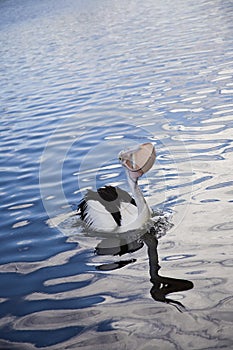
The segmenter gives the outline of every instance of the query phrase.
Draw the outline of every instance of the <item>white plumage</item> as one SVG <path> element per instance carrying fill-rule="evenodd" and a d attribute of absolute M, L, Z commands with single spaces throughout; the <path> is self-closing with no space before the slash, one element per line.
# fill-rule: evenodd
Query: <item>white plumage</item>
<path fill-rule="evenodd" d="M 132 191 L 133 197 L 123 190 L 117 187 L 109 186 L 100 188 L 96 191 L 88 190 L 82 201 L 79 203 L 78 212 L 81 218 L 90 229 L 96 231 L 108 231 L 125 232 L 130 230 L 142 228 L 148 221 L 151 217 L 151 211 L 138 185 L 138 179 L 153 166 L 155 159 L 155 151 L 154 146 L 150 143 L 145 143 L 136 148 L 121 152 L 119 155 L 119 159 L 126 170 L 128 181 Z"/>

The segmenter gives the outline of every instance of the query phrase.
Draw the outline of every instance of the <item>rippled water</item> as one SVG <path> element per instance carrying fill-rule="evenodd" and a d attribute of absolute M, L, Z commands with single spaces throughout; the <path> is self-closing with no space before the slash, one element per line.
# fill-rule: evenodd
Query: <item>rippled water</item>
<path fill-rule="evenodd" d="M 7 349 L 137 349 L 231 349 L 233 345 L 232 337 L 233 307 L 232 284 L 233 181 L 232 176 L 233 128 L 233 44 L 233 4 L 231 0 L 223 1 L 158 0 L 132 1 L 111 0 L 25 1 L 0 0 L 0 67 L 1 163 L 0 192 L 1 196 L 0 295 L 0 349 Z M 127 189 L 125 175 L 118 162 L 116 154 L 125 147 L 147 141 L 153 142 L 157 151 L 157 160 L 154 167 L 140 183 L 144 193 L 159 219 L 155 235 L 147 235 L 138 240 L 136 236 L 102 237 L 86 233 L 76 216 L 68 216 L 76 207 L 86 189 L 111 184 Z"/>

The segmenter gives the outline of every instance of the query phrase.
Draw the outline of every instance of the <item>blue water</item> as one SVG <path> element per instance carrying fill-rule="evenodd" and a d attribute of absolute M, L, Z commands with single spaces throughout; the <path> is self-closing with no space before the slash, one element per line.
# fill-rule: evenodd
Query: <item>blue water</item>
<path fill-rule="evenodd" d="M 231 349 L 233 345 L 232 336 L 233 309 L 232 282 L 233 183 L 232 178 L 233 140 L 233 5 L 232 1 L 149 0 L 139 1 L 106 0 L 24 1 L 0 0 L 0 115 L 1 149 L 0 168 L 1 222 L 0 239 L 0 349 L 30 350 L 35 349 L 165 349 Z M 88 233 L 76 216 L 70 217 L 87 189 L 109 184 L 128 190 L 124 171 L 118 163 L 117 154 L 126 147 L 148 141 L 154 144 L 158 154 L 154 168 L 139 182 L 143 192 L 159 219 L 157 239 L 145 236 L 140 241 L 131 236 L 107 238 Z M 164 281 L 163 296 L 174 302 L 159 300 L 157 281 Z M 166 294 L 166 283 L 175 287 Z M 103 247 L 109 255 L 98 255 Z"/>

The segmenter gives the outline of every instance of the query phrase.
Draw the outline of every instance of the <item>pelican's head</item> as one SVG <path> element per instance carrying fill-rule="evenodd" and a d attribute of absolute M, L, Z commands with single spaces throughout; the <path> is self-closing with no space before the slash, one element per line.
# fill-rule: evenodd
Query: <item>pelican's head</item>
<path fill-rule="evenodd" d="M 133 148 L 126 151 L 121 151 L 119 155 L 119 159 L 121 163 L 129 172 L 130 176 L 133 180 L 138 178 L 151 169 L 155 161 L 156 156 L 155 149 L 152 143 L 145 143 Z"/>

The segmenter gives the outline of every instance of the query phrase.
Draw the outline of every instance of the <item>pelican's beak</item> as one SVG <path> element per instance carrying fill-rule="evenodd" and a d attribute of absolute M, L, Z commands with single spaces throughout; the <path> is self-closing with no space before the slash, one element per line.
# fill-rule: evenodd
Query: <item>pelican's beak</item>
<path fill-rule="evenodd" d="M 129 171 L 135 173 L 134 175 L 138 177 L 142 176 L 145 173 L 150 170 L 153 165 L 155 161 L 156 155 L 155 149 L 152 143 L 145 143 L 140 145 L 136 148 L 125 151 L 120 152 L 119 157 L 120 162 L 121 161 L 122 165 L 126 167 Z"/>

